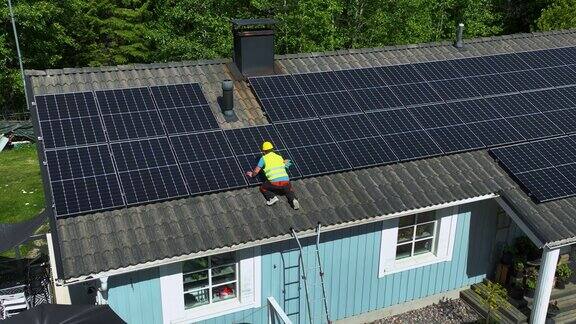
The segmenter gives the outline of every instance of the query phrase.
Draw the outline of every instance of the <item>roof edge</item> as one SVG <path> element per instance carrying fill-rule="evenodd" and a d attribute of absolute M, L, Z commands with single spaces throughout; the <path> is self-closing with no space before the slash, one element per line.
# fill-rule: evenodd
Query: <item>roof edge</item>
<path fill-rule="evenodd" d="M 60 278 L 56 280 L 57 285 L 62 286 L 67 286 L 105 277 L 133 272 L 184 261 L 200 257 L 229 252 L 270 244 L 291 239 L 292 235 L 289 233 L 282 235 L 268 238 L 230 246 L 187 254 L 138 264 L 115 269 L 111 269 L 91 274 L 76 277 Z M 496 192 L 491 194 L 481 195 L 413 209 L 348 222 L 344 223 L 322 226 L 324 232 L 338 230 L 361 225 L 373 223 L 417 213 L 463 205 L 480 201 L 492 199 L 500 197 Z M 316 235 L 315 228 L 296 232 L 300 238 Z"/>

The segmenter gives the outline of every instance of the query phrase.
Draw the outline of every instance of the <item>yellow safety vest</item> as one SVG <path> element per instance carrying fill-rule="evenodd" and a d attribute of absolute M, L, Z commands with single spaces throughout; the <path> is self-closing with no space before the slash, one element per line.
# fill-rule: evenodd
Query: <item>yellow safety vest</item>
<path fill-rule="evenodd" d="M 275 178 L 276 179 L 284 177 L 288 177 L 283 157 L 273 152 L 271 152 L 263 156 L 264 162 L 264 172 L 267 179 L 272 182 Z"/>

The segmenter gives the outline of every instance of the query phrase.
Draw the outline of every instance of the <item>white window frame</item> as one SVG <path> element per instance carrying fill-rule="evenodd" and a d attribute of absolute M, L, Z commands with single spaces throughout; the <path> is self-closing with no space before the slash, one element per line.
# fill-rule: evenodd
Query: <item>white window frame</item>
<path fill-rule="evenodd" d="M 402 259 L 396 260 L 396 250 L 397 246 L 399 218 L 384 220 L 381 236 L 380 261 L 379 264 L 379 277 L 383 277 L 387 275 L 433 264 L 452 260 L 453 250 L 459 210 L 459 206 L 435 210 L 436 217 L 437 221 L 435 237 L 434 249 L 431 253 L 426 253 Z"/>
<path fill-rule="evenodd" d="M 175 323 L 187 323 L 201 321 L 252 308 L 257 308 L 261 306 L 261 265 L 260 248 L 256 247 L 243 250 L 236 251 L 237 266 L 238 272 L 237 276 L 239 288 L 236 298 L 217 302 L 187 309 L 185 307 L 184 300 L 182 262 L 166 265 L 160 267 L 160 279 L 163 321 L 166 324 Z"/>

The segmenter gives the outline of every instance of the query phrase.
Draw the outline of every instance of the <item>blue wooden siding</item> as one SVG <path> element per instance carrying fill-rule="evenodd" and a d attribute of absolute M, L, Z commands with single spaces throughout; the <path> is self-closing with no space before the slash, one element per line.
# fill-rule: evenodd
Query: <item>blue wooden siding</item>
<path fill-rule="evenodd" d="M 158 268 L 151 269 L 115 276 L 109 278 L 108 302 L 110 306 L 121 318 L 129 323 L 162 323 L 162 314 L 159 273 Z"/>
<path fill-rule="evenodd" d="M 460 207 L 452 261 L 439 263 L 378 278 L 381 234 L 381 223 L 369 224 L 323 234 L 320 250 L 325 276 L 328 304 L 332 320 L 340 319 L 459 288 L 481 281 L 491 269 L 497 220 L 496 215 L 497 206 L 492 200 Z M 303 283 L 298 277 L 298 251 L 294 240 L 262 246 L 262 307 L 223 316 L 209 320 L 204 323 L 267 323 L 267 297 L 272 295 L 296 323 L 307 323 L 306 301 Z M 117 312 L 131 323 L 140 323 L 144 315 L 147 323 L 161 322 L 160 290 L 157 279 L 143 280 L 135 286 L 124 278 L 116 283 L 121 286 L 111 289 L 110 303 Z M 308 284 L 312 313 L 315 320 L 321 322 L 324 317 L 319 277 L 316 269 L 308 273 Z M 304 264 L 306 268 L 316 267 L 314 238 L 304 239 Z M 137 291 L 150 296 L 138 296 Z M 473 242 L 474 248 L 469 248 Z"/>

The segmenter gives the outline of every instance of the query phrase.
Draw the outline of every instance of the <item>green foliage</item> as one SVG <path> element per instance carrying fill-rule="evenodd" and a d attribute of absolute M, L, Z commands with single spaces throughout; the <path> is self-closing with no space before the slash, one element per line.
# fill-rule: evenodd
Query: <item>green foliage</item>
<path fill-rule="evenodd" d="M 538 271 L 533 267 L 527 269 L 526 282 L 526 287 L 533 290 L 536 289 L 537 282 L 538 276 Z"/>
<path fill-rule="evenodd" d="M 564 282 L 567 282 L 568 280 L 572 275 L 572 271 L 568 265 L 569 264 L 563 263 L 559 265 L 558 264 L 556 271 L 557 278 Z"/>
<path fill-rule="evenodd" d="M 465 37 L 489 36 L 535 29 L 545 30 L 575 26 L 576 6 L 573 0 L 295 0 L 70 0 L 62 1 L 40 0 L 13 0 L 25 67 L 29 69 L 39 69 L 126 64 L 232 57 L 232 39 L 230 22 L 231 18 L 272 17 L 278 21 L 276 28 L 276 50 L 278 54 L 327 51 L 349 48 L 377 47 L 389 45 L 428 42 L 454 39 L 456 23 L 465 22 Z M 4 3 L 0 7 L 0 107 L 5 111 L 25 111 L 22 85 L 17 71 L 18 65 L 8 10 Z"/>
<path fill-rule="evenodd" d="M 486 323 L 489 323 L 493 316 L 495 316 L 498 309 L 508 306 L 507 295 L 507 290 L 499 284 L 488 281 L 486 283 L 476 286 L 475 287 L 474 291 L 481 297 L 484 304 L 488 309 L 488 313 L 486 319 Z"/>
<path fill-rule="evenodd" d="M 549 30 L 576 28 L 576 1 L 572 0 L 554 0 L 547 8 L 543 10 L 541 16 L 536 20 L 537 29 L 546 31 Z"/>

